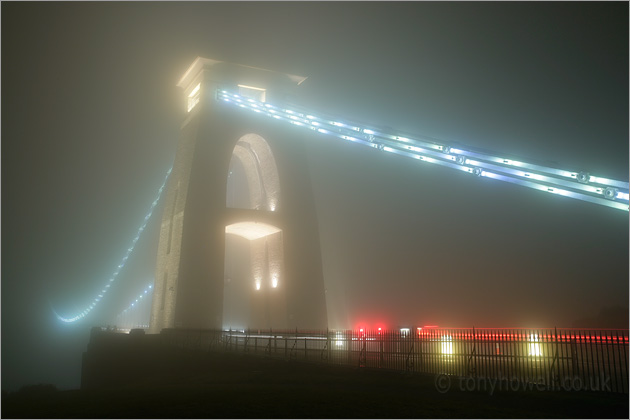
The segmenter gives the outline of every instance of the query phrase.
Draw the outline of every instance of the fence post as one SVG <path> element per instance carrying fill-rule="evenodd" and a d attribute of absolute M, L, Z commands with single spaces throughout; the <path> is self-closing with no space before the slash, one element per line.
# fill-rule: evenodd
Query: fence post
<path fill-rule="evenodd" d="M 477 343 L 476 336 L 475 328 L 473 325 L 473 338 L 472 336 L 473 344 L 473 348 L 471 353 L 468 359 L 468 367 L 467 365 L 468 374 L 476 374 L 476 366 L 471 367 L 472 358 L 473 358 L 476 352 L 476 347 Z"/>
<path fill-rule="evenodd" d="M 327 362 L 330 363 L 330 361 L 332 354 L 332 350 L 331 346 L 332 344 L 330 336 L 330 332 L 328 328 L 326 333 L 327 335 L 327 345 L 328 353 Z"/>
<path fill-rule="evenodd" d="M 350 337 L 348 337 L 348 330 L 344 331 L 345 340 L 347 347 L 346 353 L 347 357 L 347 365 L 352 365 L 352 351 L 353 341 L 352 343 L 353 336 L 353 332 L 350 333 Z"/>
<path fill-rule="evenodd" d="M 384 361 L 384 354 L 383 341 L 382 332 L 379 327 L 378 335 L 379 345 L 379 367 L 383 367 Z"/>

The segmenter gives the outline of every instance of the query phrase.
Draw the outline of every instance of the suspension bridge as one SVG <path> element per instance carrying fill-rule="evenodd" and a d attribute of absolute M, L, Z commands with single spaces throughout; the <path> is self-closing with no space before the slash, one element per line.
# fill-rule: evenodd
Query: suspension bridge
<path fill-rule="evenodd" d="M 327 136 L 386 154 L 393 154 L 417 161 L 419 165 L 436 165 L 492 182 L 513 184 L 515 188 L 529 188 L 548 195 L 549 199 L 582 201 L 616 211 L 629 212 L 629 183 L 589 172 L 587 168 L 564 168 L 479 149 L 471 145 L 448 143 L 430 137 L 349 121 L 339 116 L 326 115 L 280 100 L 281 96 L 267 98 L 273 89 L 245 85 L 216 76 L 220 62 L 198 58 L 179 83 L 186 93 L 189 116 L 185 126 L 192 127 L 193 122 L 210 109 L 237 119 L 265 118 L 269 126 L 278 131 L 290 126 L 303 131 L 305 137 Z M 175 258 L 170 250 L 177 227 L 176 208 L 185 195 L 179 191 L 181 180 L 188 182 L 191 175 L 182 176 L 177 164 L 166 171 L 165 178 L 129 246 L 124 252 L 122 259 L 96 294 L 76 313 L 68 313 L 62 308 L 51 308 L 59 322 L 70 324 L 87 320 L 94 309 L 103 303 L 133 254 L 135 247 L 149 223 L 155 223 L 154 210 L 161 201 L 174 173 L 180 174 L 177 188 L 172 181 L 171 219 L 163 218 L 161 240 L 169 250 L 164 253 L 170 258 Z M 176 297 L 170 297 L 174 287 L 170 276 L 178 276 L 170 263 L 169 269 L 161 269 L 164 275 L 158 274 L 154 283 L 148 284 L 129 299 L 126 308 L 111 318 L 111 324 L 123 328 L 148 328 L 154 321 L 162 327 L 184 326 L 174 319 Z M 252 241 L 261 238 L 267 240 L 280 229 L 260 232 L 262 222 L 272 225 L 280 223 L 273 216 L 279 199 L 266 172 L 269 166 L 276 166 L 273 157 L 265 157 L 257 140 L 241 138 L 236 145 L 249 153 L 254 162 L 250 172 L 260 186 L 258 204 L 242 207 L 251 210 L 263 210 L 262 218 L 256 219 L 258 234 L 251 236 L 252 225 L 234 223 L 227 226 L 225 232 L 243 236 Z M 269 276 L 271 288 L 277 288 L 279 275 L 273 261 L 265 263 L 262 275 L 255 274 L 255 289 L 260 291 L 262 279 Z M 264 70 L 238 66 L 239 74 L 266 74 Z M 298 76 L 286 75 L 291 84 L 298 85 L 305 79 Z M 264 259 L 271 261 L 269 248 L 265 244 Z M 213 78 L 198 75 L 213 73 Z"/>

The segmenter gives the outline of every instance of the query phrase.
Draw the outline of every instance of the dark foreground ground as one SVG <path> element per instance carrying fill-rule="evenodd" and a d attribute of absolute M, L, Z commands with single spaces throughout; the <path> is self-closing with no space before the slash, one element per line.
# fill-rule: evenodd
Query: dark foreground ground
<path fill-rule="evenodd" d="M 628 418 L 628 396 L 593 392 L 523 391 L 495 391 L 491 396 L 489 391 L 460 391 L 455 383 L 448 392 L 440 393 L 436 390 L 433 376 L 411 375 L 401 373 L 299 363 L 235 354 L 199 354 L 179 352 L 168 358 L 177 362 L 164 363 L 163 371 L 126 384 L 90 390 L 57 391 L 44 389 L 2 395 L 2 418 L 489 418 Z"/>

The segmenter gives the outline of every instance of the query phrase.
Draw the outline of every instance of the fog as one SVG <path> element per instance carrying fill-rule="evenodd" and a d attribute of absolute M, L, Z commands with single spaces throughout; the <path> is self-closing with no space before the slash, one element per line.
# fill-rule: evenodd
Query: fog
<path fill-rule="evenodd" d="M 86 349 L 90 327 L 108 323 L 154 278 L 160 205 L 129 262 L 106 297 L 86 319 L 67 325 L 56 320 L 50 306 L 67 315 L 80 311 L 100 292 L 129 246 L 174 159 L 180 125 L 186 114 L 183 98 L 175 84 L 197 55 L 307 77 L 293 101 L 316 112 L 464 144 L 624 181 L 628 180 L 628 3 L 620 3 L 106 3 L 2 3 L 2 390 L 44 381 L 66 389 L 79 387 L 81 353 Z M 447 327 L 628 327 L 628 213 L 463 174 L 323 136 L 306 146 L 319 223 L 329 327 L 436 325 Z"/>

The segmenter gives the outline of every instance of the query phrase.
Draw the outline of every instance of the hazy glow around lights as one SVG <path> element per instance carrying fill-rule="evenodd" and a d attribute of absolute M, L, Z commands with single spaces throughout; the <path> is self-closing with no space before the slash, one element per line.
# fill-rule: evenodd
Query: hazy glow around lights
<path fill-rule="evenodd" d="M 188 100 L 187 111 L 189 112 L 199 103 L 200 99 L 200 82 L 191 92 L 188 96 Z"/>
<path fill-rule="evenodd" d="M 249 240 L 254 240 L 274 234 L 282 231 L 274 226 L 263 223 L 249 222 L 242 222 L 226 226 L 225 230 L 226 234 L 233 234 Z"/>
<path fill-rule="evenodd" d="M 444 335 L 446 336 L 442 336 L 442 346 L 441 344 L 442 349 L 442 353 L 446 355 L 453 355 L 452 337 L 448 335 Z"/>
<path fill-rule="evenodd" d="M 538 341 L 538 335 L 536 334 L 530 334 L 529 355 L 530 356 L 542 356 L 542 354 Z"/>

